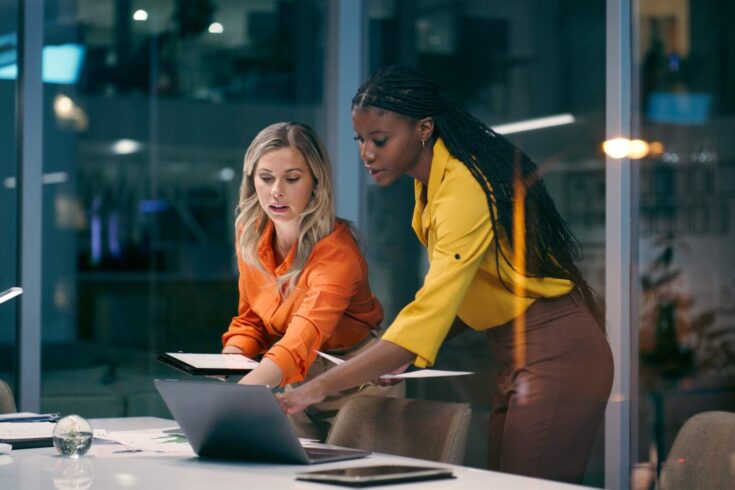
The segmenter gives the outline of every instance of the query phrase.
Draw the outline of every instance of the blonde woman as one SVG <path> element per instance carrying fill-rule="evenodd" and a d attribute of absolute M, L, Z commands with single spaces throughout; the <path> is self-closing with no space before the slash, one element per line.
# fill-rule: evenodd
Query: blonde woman
<path fill-rule="evenodd" d="M 287 386 L 312 378 L 328 369 L 331 363 L 317 356 L 317 349 L 348 359 L 359 353 L 375 341 L 377 328 L 383 317 L 382 307 L 369 287 L 367 266 L 348 223 L 335 217 L 330 165 L 324 146 L 314 130 L 303 124 L 289 122 L 269 125 L 255 137 L 245 155 L 244 172 L 236 221 L 238 266 L 240 275 L 238 313 L 222 337 L 223 353 L 241 353 L 249 357 L 262 356 L 259 366 L 241 379 L 239 383 Z M 347 398 L 356 394 L 358 390 L 350 389 L 328 398 L 301 414 L 295 414 L 292 419 L 300 436 L 324 439 L 336 411 Z M 402 394 L 403 386 L 388 387 L 371 386 L 365 391 L 390 395 Z"/>

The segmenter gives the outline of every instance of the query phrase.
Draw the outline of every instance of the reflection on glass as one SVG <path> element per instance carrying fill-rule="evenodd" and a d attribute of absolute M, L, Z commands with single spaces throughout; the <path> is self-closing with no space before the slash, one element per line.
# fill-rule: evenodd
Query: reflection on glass
<path fill-rule="evenodd" d="M 585 250 L 578 265 L 592 287 L 604 295 L 604 247 L 605 205 L 604 155 L 600 146 L 604 139 L 605 1 L 540 2 L 531 10 L 503 2 L 471 1 L 460 2 L 419 0 L 412 2 L 388 1 L 367 3 L 369 73 L 383 65 L 395 63 L 413 65 L 439 84 L 441 91 L 492 128 L 500 128 L 535 161 L 561 214 Z M 367 251 L 372 282 L 386 309 L 386 326 L 419 289 L 427 262 L 411 229 L 413 186 L 410 179 L 400 180 L 385 189 L 374 185 L 366 178 L 365 195 Z M 440 368 L 476 371 L 478 380 L 447 380 L 441 384 L 417 382 L 407 386 L 409 396 L 470 401 L 477 413 L 489 412 L 493 394 L 478 388 L 486 381 L 490 386 L 498 368 L 487 356 L 484 340 L 465 333 L 443 344 L 437 363 Z M 486 468 L 486 427 L 479 425 L 472 429 L 464 463 Z M 603 486 L 603 438 L 599 437 L 589 463 L 584 484 Z"/>
<path fill-rule="evenodd" d="M 735 133 L 734 65 L 732 61 L 733 36 L 723 19 L 732 19 L 735 11 L 730 3 L 703 5 L 687 0 L 664 2 L 642 0 L 637 21 L 639 65 L 635 74 L 640 86 L 639 110 L 634 115 L 641 132 L 635 136 L 651 142 L 649 154 L 640 162 L 640 223 L 639 238 L 640 322 L 638 326 L 640 356 L 638 460 L 657 470 L 668 454 L 675 437 L 685 421 L 698 412 L 714 410 L 735 411 L 735 363 L 735 312 L 732 307 L 735 296 L 735 257 L 732 244 L 735 189 L 733 170 L 734 155 L 731 135 Z"/>
<path fill-rule="evenodd" d="M 17 82 L 14 78 L 6 79 L 0 78 L 0 147 L 0 222 L 2 226 L 0 233 L 0 292 L 20 284 L 18 273 L 18 225 L 19 195 L 17 189 L 18 168 L 17 135 Z M 0 380 L 6 381 L 13 391 L 18 393 L 15 385 L 16 345 L 16 325 L 18 308 L 20 303 L 17 299 L 0 304 Z M 20 1 L 0 1 L 0 72 L 16 62 L 17 55 L 17 38 Z"/>
<path fill-rule="evenodd" d="M 237 288 L 233 223 L 244 148 L 259 129 L 276 119 L 301 121 L 324 131 L 322 96 L 325 2 L 278 0 L 235 2 L 220 0 L 185 0 L 140 2 L 76 0 L 49 5 L 44 35 L 47 47 L 80 46 L 77 78 L 45 83 L 43 250 L 43 340 L 41 409 L 90 417 L 153 415 L 171 417 L 150 382 L 155 376 L 176 376 L 175 372 L 155 361 L 156 351 L 220 352 L 220 335 L 236 312 Z M 44 57 L 44 70 L 51 63 Z"/>

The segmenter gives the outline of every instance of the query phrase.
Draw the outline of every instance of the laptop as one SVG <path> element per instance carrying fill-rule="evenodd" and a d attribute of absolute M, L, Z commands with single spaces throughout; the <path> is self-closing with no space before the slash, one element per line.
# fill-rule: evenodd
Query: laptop
<path fill-rule="evenodd" d="M 294 464 L 311 464 L 338 461 L 359 458 L 368 455 L 369 451 L 322 445 L 315 447 L 303 447 L 270 388 L 260 385 L 243 385 L 218 381 L 165 380 L 156 379 L 154 384 L 196 454 L 202 457 Z"/>

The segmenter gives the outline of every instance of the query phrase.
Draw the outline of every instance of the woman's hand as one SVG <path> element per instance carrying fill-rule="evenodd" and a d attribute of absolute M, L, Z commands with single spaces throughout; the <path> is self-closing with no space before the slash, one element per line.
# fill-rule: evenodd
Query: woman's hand
<path fill-rule="evenodd" d="M 228 345 L 224 346 L 221 353 L 224 354 L 244 354 L 244 353 L 239 347 L 232 345 Z"/>
<path fill-rule="evenodd" d="M 401 378 L 393 378 L 387 379 L 379 377 L 371 381 L 370 384 L 381 386 L 392 386 L 398 384 L 404 380 Z M 411 363 L 409 362 L 392 371 L 388 374 L 396 375 L 401 374 L 407 370 Z"/>
<path fill-rule="evenodd" d="M 318 403 L 326 398 L 326 395 L 321 388 L 321 383 L 316 379 L 304 384 L 295 389 L 276 396 L 280 405 L 284 412 L 289 413 L 293 413 L 300 412 L 311 404 Z"/>
<path fill-rule="evenodd" d="M 221 354 L 239 354 L 244 355 L 244 352 L 238 347 L 231 345 L 226 345 L 222 350 Z M 228 375 L 207 375 L 208 378 L 215 379 L 222 381 L 226 381 L 228 379 Z"/>
<path fill-rule="evenodd" d="M 312 404 L 322 401 L 327 395 L 356 386 L 377 378 L 386 373 L 398 370 L 405 370 L 407 364 L 415 359 L 416 355 L 404 348 L 386 341 L 380 340 L 355 357 L 341 364 L 336 366 L 307 383 L 292 391 L 286 393 L 279 397 L 279 402 L 286 413 L 295 413 L 302 410 Z"/>

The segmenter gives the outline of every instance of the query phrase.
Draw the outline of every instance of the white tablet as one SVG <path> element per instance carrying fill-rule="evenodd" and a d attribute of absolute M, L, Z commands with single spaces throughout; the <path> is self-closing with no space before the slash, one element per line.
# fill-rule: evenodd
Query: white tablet
<path fill-rule="evenodd" d="M 433 467 L 398 465 L 377 465 L 373 466 L 354 467 L 296 473 L 296 479 L 358 487 L 394 483 L 436 479 L 455 478 L 450 467 Z"/>

